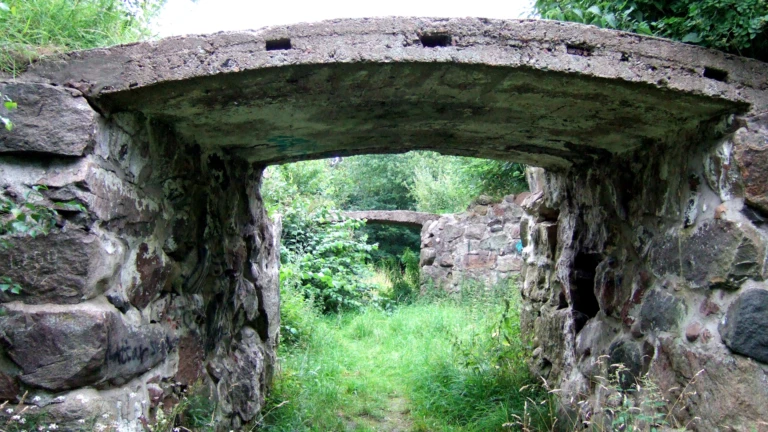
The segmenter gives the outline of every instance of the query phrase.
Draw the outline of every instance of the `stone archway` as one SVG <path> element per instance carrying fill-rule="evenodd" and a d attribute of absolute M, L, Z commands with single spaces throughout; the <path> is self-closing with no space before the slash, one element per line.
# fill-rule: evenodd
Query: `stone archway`
<path fill-rule="evenodd" d="M 596 409 L 604 395 L 591 384 L 601 354 L 628 365 L 635 375 L 652 368 L 667 387 L 678 385 L 701 367 L 714 371 L 696 384 L 699 396 L 688 411 L 705 431 L 723 424 L 745 428 L 760 417 L 768 393 L 722 384 L 760 382 L 765 376 L 767 335 L 759 308 L 766 304 L 766 236 L 761 227 L 768 209 L 764 176 L 768 101 L 768 67 L 763 63 L 664 40 L 570 24 L 536 21 L 380 19 L 332 21 L 247 32 L 185 37 L 75 53 L 38 63 L 18 79 L 2 81 L 2 90 L 22 107 L 10 115 L 19 127 L 0 137 L 2 179 L 8 193 L 22 196 L 32 185 L 45 185 L 44 203 L 60 208 L 59 230 L 44 238 L 16 239 L 0 260 L 0 271 L 25 285 L 21 296 L 2 295 L 7 316 L 0 318 L 4 356 L 0 378 L 0 396 L 10 400 L 28 388 L 63 423 L 78 406 L 78 393 L 97 400 L 129 424 L 165 399 L 172 401 L 177 389 L 202 377 L 216 389 L 222 428 L 237 427 L 257 416 L 272 373 L 279 322 L 277 263 L 280 227 L 267 220 L 258 190 L 264 165 L 325 156 L 430 149 L 443 153 L 513 160 L 545 168 L 528 173 L 535 193 L 526 200 L 521 235 L 525 245 L 524 324 L 534 346 L 534 369 L 562 388 L 565 402 L 584 394 L 583 416 Z M 62 203 L 81 202 L 86 211 Z"/>

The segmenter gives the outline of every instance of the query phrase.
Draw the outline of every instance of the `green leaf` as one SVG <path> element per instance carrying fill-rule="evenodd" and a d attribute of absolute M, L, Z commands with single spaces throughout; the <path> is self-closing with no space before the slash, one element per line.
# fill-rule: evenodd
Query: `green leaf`
<path fill-rule="evenodd" d="M 617 27 L 617 22 L 614 14 L 613 13 L 609 13 L 602 16 L 610 27 L 615 28 Z"/>
<path fill-rule="evenodd" d="M 10 9 L 7 5 L 6 3 L 0 2 L 0 10 L 5 11 L 10 11 Z"/>
<path fill-rule="evenodd" d="M 601 17 L 602 13 L 600 9 L 597 5 L 594 5 L 587 9 L 587 12 L 590 12 Z"/>
<path fill-rule="evenodd" d="M 647 22 L 642 22 L 637 25 L 636 31 L 641 34 L 648 35 L 652 35 L 653 33 L 650 28 Z"/>
<path fill-rule="evenodd" d="M 19 105 L 15 102 L 11 101 L 6 101 L 4 102 L 4 106 L 8 111 L 13 110 L 17 108 L 18 106 Z"/>
<path fill-rule="evenodd" d="M 687 43 L 698 43 L 702 41 L 702 40 L 698 33 L 694 32 L 692 32 L 687 34 L 682 38 L 682 42 Z"/>
<path fill-rule="evenodd" d="M 10 120 L 10 119 L 0 116 L 0 122 L 2 122 L 3 123 L 6 130 L 11 131 L 13 128 L 13 124 Z"/>

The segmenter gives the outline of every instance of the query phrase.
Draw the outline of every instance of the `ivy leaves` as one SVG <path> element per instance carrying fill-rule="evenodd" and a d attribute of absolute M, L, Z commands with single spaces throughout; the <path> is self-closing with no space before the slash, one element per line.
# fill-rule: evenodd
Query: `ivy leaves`
<path fill-rule="evenodd" d="M 39 235 L 45 235 L 56 225 L 57 213 L 52 209 L 34 202 L 35 195 L 40 195 L 40 190 L 44 190 L 45 186 L 34 186 L 31 192 L 27 193 L 21 203 L 17 203 L 5 197 L 0 194 L 0 247 L 4 249 L 12 247 L 8 239 L 12 236 L 22 234 L 33 238 Z M 18 294 L 22 291 L 22 287 L 7 276 L 0 276 L 0 291 Z"/>

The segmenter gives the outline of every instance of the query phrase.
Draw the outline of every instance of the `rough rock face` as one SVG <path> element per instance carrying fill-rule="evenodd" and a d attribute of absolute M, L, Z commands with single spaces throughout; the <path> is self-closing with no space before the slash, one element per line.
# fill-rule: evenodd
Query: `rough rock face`
<path fill-rule="evenodd" d="M 196 145 L 179 139 L 169 126 L 136 113 L 116 114 L 105 120 L 90 108 L 78 91 L 41 84 L 5 84 L 5 88 L 26 110 L 14 111 L 18 135 L 3 136 L 2 145 L 16 153 L 0 157 L 0 176 L 6 197 L 19 200 L 35 185 L 45 185 L 37 202 L 59 210 L 57 225 L 48 236 L 11 238 L 9 248 L 0 250 L 0 273 L 23 286 L 21 294 L 0 294 L 5 313 L 0 318 L 0 395 L 13 403 L 28 390 L 27 402 L 38 396 L 40 408 L 65 430 L 81 430 L 77 419 L 108 414 L 126 430 L 140 430 L 141 418 L 149 418 L 169 400 L 178 400 L 181 390 L 199 381 L 215 396 L 222 429 L 238 428 L 255 417 L 261 408 L 274 366 L 279 314 L 277 263 L 280 227 L 267 220 L 259 194 L 262 166 L 234 159 L 223 153 L 202 153 Z M 46 132 L 33 123 L 60 129 L 47 140 L 40 139 Z M 33 107 L 41 117 L 25 117 Z M 75 399 L 81 396 L 93 402 L 86 405 Z M 58 121 L 77 125 L 67 130 Z M 35 158 L 18 154 L 33 151 Z"/>
<path fill-rule="evenodd" d="M 467 212 L 450 215 L 444 215 L 438 219 L 424 224 L 422 229 L 420 262 L 422 275 L 422 291 L 431 286 L 454 292 L 460 289 L 463 282 L 477 282 L 490 286 L 502 280 L 518 275 L 522 266 L 519 222 L 523 213 L 521 207 L 515 203 L 515 195 L 506 196 L 500 203 L 483 202 L 473 206 Z"/>
<path fill-rule="evenodd" d="M 167 330 L 156 324 L 142 325 L 133 325 L 126 323 L 121 314 L 103 302 L 99 305 L 85 305 L 76 308 L 24 307 L 11 303 L 6 309 L 8 314 L 1 322 L 2 342 L 8 356 L 22 371 L 19 379 L 29 386 L 54 391 L 64 390 L 109 382 L 123 383 L 151 369 L 166 358 L 168 354 L 176 345 L 175 339 Z"/>
<path fill-rule="evenodd" d="M 720 330 L 723 341 L 733 352 L 753 358 L 763 363 L 768 363 L 768 323 L 768 290 L 752 289 L 744 292 L 731 304 L 722 322 Z"/>
<path fill-rule="evenodd" d="M 13 112 L 14 130 L 0 134 L 0 152 L 36 152 L 68 156 L 81 156 L 86 148 L 93 145 L 95 136 L 97 115 L 80 92 L 72 89 L 43 84 L 28 84 L 22 83 L 4 84 L 0 83 L 0 93 L 18 103 L 18 110 Z"/>
<path fill-rule="evenodd" d="M 0 298 L 6 301 L 21 300 L 27 303 L 41 304 L 45 303 L 64 304 L 78 303 L 102 294 L 114 280 L 123 256 L 123 246 L 120 241 L 106 234 L 87 233 L 73 225 L 44 237 L 30 238 L 21 236 L 11 239 L 8 249 L 0 249 L 0 274 L 7 276 L 24 287 L 22 293 L 17 295 L 0 294 Z"/>
<path fill-rule="evenodd" d="M 522 221 L 524 269 L 522 324 L 534 346 L 532 368 L 562 390 L 562 413 L 568 423 L 584 421 L 610 421 L 611 392 L 630 387 L 647 372 L 665 398 L 678 403 L 672 419 L 697 431 L 760 429 L 768 394 L 758 383 L 768 380 L 766 249 L 768 238 L 760 195 L 766 179 L 754 177 L 758 156 L 753 151 L 768 140 L 764 116 L 702 124 L 695 130 L 630 155 L 612 157 L 599 166 L 554 173 L 533 168 L 527 172 L 533 193 L 522 203 L 526 211 Z M 606 376 L 618 376 L 618 382 L 595 386 Z M 608 366 L 619 363 L 627 368 L 613 374 Z"/>

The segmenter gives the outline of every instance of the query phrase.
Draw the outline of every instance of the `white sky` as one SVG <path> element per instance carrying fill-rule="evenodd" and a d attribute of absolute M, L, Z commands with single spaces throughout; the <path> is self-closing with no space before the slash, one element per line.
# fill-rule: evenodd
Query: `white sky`
<path fill-rule="evenodd" d="M 396 16 L 446 17 L 529 18 L 534 0 L 358 0 L 354 1 L 342 0 L 199 0 L 168 0 L 165 6 L 155 23 L 156 31 L 162 36 L 189 34 L 210 33 L 225 30 L 236 30 L 257 29 L 266 26 L 318 21 L 335 18 L 348 18 Z"/>

